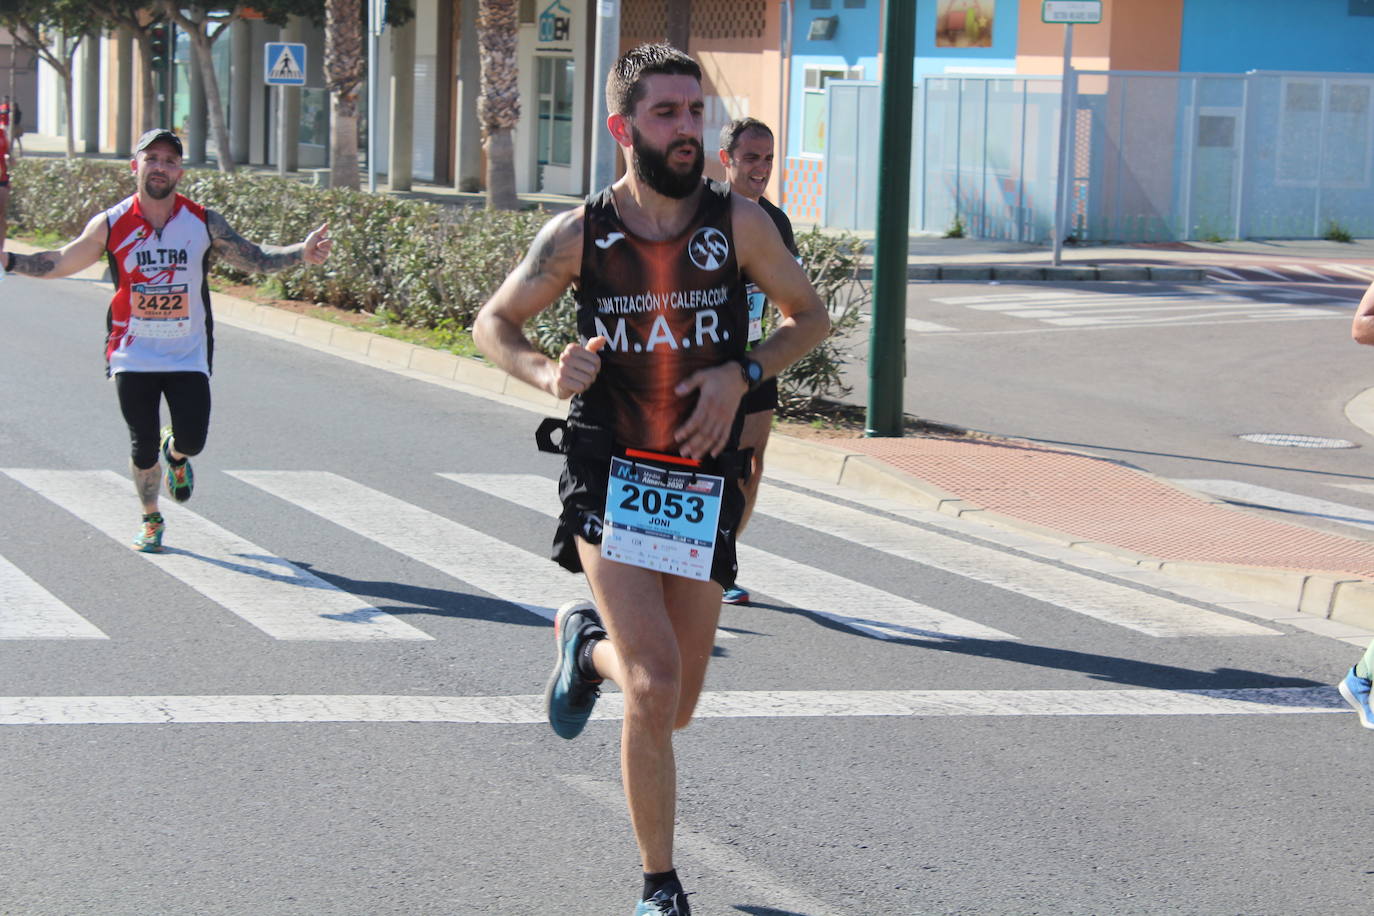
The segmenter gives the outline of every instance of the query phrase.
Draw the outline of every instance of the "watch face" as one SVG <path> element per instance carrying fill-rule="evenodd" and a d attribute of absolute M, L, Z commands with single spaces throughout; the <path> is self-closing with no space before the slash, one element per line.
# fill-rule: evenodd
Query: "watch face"
<path fill-rule="evenodd" d="M 762 380 L 762 369 L 760 364 L 752 360 L 746 361 L 746 370 L 751 384 L 755 384 Z"/>

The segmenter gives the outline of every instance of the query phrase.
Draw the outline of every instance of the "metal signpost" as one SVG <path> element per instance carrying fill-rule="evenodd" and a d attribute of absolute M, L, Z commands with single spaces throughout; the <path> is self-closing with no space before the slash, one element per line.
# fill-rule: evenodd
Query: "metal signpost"
<path fill-rule="evenodd" d="M 278 139 L 278 171 L 280 176 L 286 176 L 288 130 L 286 120 L 285 87 L 291 86 L 300 87 L 306 84 L 306 45 L 302 43 L 267 42 L 264 49 L 265 84 L 277 87 Z"/>
<path fill-rule="evenodd" d="M 386 0 L 368 0 L 368 91 L 367 156 L 368 188 L 369 192 L 376 192 L 376 128 L 378 51 L 378 40 L 385 26 Z"/>
<path fill-rule="evenodd" d="M 1042 0 L 1042 22 L 1064 24 L 1065 30 L 1061 87 L 1061 120 L 1053 236 L 1052 265 L 1060 266 L 1062 246 L 1065 236 L 1071 190 L 1071 166 L 1068 151 L 1073 136 L 1074 122 L 1069 106 L 1076 97 L 1076 79 L 1071 62 L 1072 52 L 1073 28 L 1075 24 L 1097 24 L 1101 22 L 1101 0 Z"/>

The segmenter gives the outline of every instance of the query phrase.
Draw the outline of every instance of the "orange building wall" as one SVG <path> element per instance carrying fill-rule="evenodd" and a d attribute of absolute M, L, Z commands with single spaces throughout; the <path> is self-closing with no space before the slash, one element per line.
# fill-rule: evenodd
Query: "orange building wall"
<path fill-rule="evenodd" d="M 1073 66 L 1077 69 L 1102 70 L 1177 70 L 1179 64 L 1183 0 L 1104 0 L 1101 24 L 1075 26 L 1073 38 Z M 1020 0 L 1019 15 L 1020 23 L 1016 66 L 1019 73 L 1057 74 L 1061 72 L 1065 26 L 1041 22 L 1041 0 Z"/>

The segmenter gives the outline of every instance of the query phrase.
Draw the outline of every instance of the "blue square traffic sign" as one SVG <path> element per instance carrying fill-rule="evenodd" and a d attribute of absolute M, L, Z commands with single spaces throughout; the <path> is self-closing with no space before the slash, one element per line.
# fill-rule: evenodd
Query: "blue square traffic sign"
<path fill-rule="evenodd" d="M 265 74 L 265 82 L 269 85 L 304 86 L 306 82 L 305 72 L 306 64 L 306 45 L 301 43 L 267 42 L 265 46 L 264 60 Z"/>

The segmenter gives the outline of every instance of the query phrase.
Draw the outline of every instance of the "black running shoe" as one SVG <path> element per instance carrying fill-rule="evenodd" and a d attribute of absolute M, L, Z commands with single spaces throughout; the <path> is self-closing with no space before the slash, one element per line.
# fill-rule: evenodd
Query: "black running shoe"
<path fill-rule="evenodd" d="M 634 916 L 690 916 L 690 909 L 685 892 L 671 893 L 665 890 L 659 890 L 650 898 L 639 902 L 634 912 Z"/>

